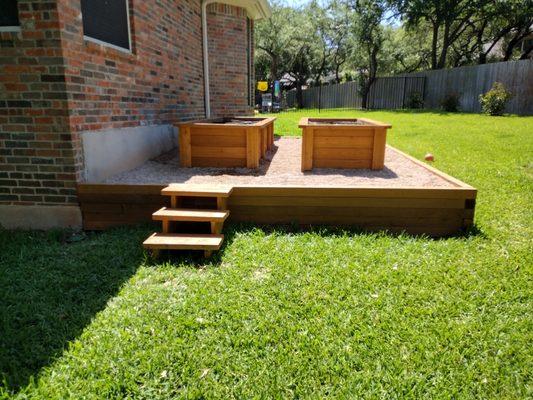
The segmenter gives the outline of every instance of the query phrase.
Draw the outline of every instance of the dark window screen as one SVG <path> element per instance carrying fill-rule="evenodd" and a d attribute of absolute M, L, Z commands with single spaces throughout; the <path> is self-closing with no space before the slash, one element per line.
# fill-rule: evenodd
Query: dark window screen
<path fill-rule="evenodd" d="M 18 26 L 19 24 L 17 4 L 17 0 L 0 0 L 0 26 Z"/>
<path fill-rule="evenodd" d="M 127 0 L 81 0 L 84 35 L 126 49 L 130 50 L 128 24 Z"/>

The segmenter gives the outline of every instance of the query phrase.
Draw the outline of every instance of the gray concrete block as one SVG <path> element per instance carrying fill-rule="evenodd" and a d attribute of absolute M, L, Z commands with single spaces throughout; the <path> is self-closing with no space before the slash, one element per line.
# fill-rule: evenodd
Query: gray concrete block
<path fill-rule="evenodd" d="M 56 228 L 64 228 L 81 229 L 82 225 L 82 216 L 80 207 L 76 206 L 44 206 L 0 205 L 0 226 L 6 229 L 46 230 Z"/>
<path fill-rule="evenodd" d="M 130 128 L 113 129 L 104 131 L 89 131 L 81 133 L 84 159 L 84 181 L 98 183 L 115 174 L 133 169 L 141 165 L 148 160 L 168 151 L 177 146 L 177 129 L 170 125 L 154 125 L 152 126 L 142 126 Z"/>

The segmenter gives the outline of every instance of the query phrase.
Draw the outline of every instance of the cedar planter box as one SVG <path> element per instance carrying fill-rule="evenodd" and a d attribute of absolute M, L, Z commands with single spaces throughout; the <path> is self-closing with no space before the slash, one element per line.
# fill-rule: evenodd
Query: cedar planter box
<path fill-rule="evenodd" d="M 265 157 L 266 151 L 271 149 L 273 145 L 273 125 L 275 118 L 233 117 L 235 118 L 226 118 L 210 119 L 181 123 L 177 125 L 179 129 L 179 141 L 180 163 L 182 167 L 238 167 L 255 168 L 259 167 L 260 159 Z"/>
<path fill-rule="evenodd" d="M 302 130 L 302 162 L 301 167 L 302 171 L 308 171 L 314 168 L 372 169 L 376 170 L 383 169 L 387 130 L 391 125 L 367 119 L 336 119 L 314 118 L 301 118 L 299 125 Z"/>

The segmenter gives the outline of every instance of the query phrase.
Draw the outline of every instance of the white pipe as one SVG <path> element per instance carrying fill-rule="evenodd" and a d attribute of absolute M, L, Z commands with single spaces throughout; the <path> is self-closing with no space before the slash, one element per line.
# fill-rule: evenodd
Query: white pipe
<path fill-rule="evenodd" d="M 251 1 L 239 0 L 202 0 L 201 12 L 202 24 L 203 57 L 204 83 L 204 92 L 205 110 L 206 118 L 211 118 L 210 97 L 210 89 L 209 68 L 208 45 L 207 16 L 207 6 L 215 2 L 233 5 L 246 8 L 248 12 Z M 269 17 L 271 12 L 268 1 L 264 0 L 257 3 L 256 5 L 260 10 L 262 17 Z"/>
<path fill-rule="evenodd" d="M 203 59 L 204 81 L 204 94 L 205 110 L 206 118 L 211 118 L 210 97 L 210 90 L 209 69 L 208 46 L 207 16 L 207 6 L 212 3 L 216 3 L 216 0 L 202 0 L 202 7 L 201 11 L 202 17 L 202 29 L 203 51 Z"/>

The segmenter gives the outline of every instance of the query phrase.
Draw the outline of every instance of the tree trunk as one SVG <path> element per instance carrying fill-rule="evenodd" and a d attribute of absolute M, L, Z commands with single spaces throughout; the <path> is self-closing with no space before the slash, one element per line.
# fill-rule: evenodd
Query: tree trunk
<path fill-rule="evenodd" d="M 274 56 L 271 55 L 271 64 L 270 73 L 272 81 L 273 81 L 277 80 L 278 76 L 278 57 Z"/>
<path fill-rule="evenodd" d="M 438 39 L 439 25 L 438 21 L 433 23 L 432 43 L 431 52 L 431 69 L 436 70 L 434 69 L 438 69 L 437 64 L 437 53 Z"/>
<path fill-rule="evenodd" d="M 373 46 L 370 52 L 370 56 L 369 58 L 370 62 L 369 69 L 369 74 L 367 82 L 363 85 L 362 96 L 362 109 L 368 109 L 368 99 L 372 84 L 373 84 L 376 79 L 378 66 L 377 55 L 379 51 L 379 46 Z"/>
<path fill-rule="evenodd" d="M 528 46 L 521 55 L 520 58 L 520 60 L 524 60 L 528 59 L 530 54 L 533 50 L 533 46 Z"/>
<path fill-rule="evenodd" d="M 364 88 L 363 86 L 361 94 L 362 96 L 362 107 L 363 109 L 367 109 L 368 107 L 368 102 L 369 88 L 369 84 L 367 83 L 365 83 Z"/>
<path fill-rule="evenodd" d="M 437 69 L 440 69 L 445 68 L 446 64 L 447 55 L 449 46 L 450 46 L 450 24 L 446 21 L 444 30 L 442 47 L 441 52 L 438 63 Z"/>
<path fill-rule="evenodd" d="M 525 36 L 522 32 L 519 32 L 510 40 L 505 50 L 504 55 L 503 61 L 508 61 L 512 58 L 513 52 L 516 47 Z"/>
<path fill-rule="evenodd" d="M 300 109 L 303 107 L 303 94 L 302 85 L 299 79 L 296 82 L 296 98 L 297 108 Z"/>
<path fill-rule="evenodd" d="M 486 64 L 487 60 L 487 52 L 484 51 L 483 41 L 483 37 L 484 31 L 488 20 L 484 20 L 476 35 L 476 45 L 478 52 L 478 64 Z"/>

